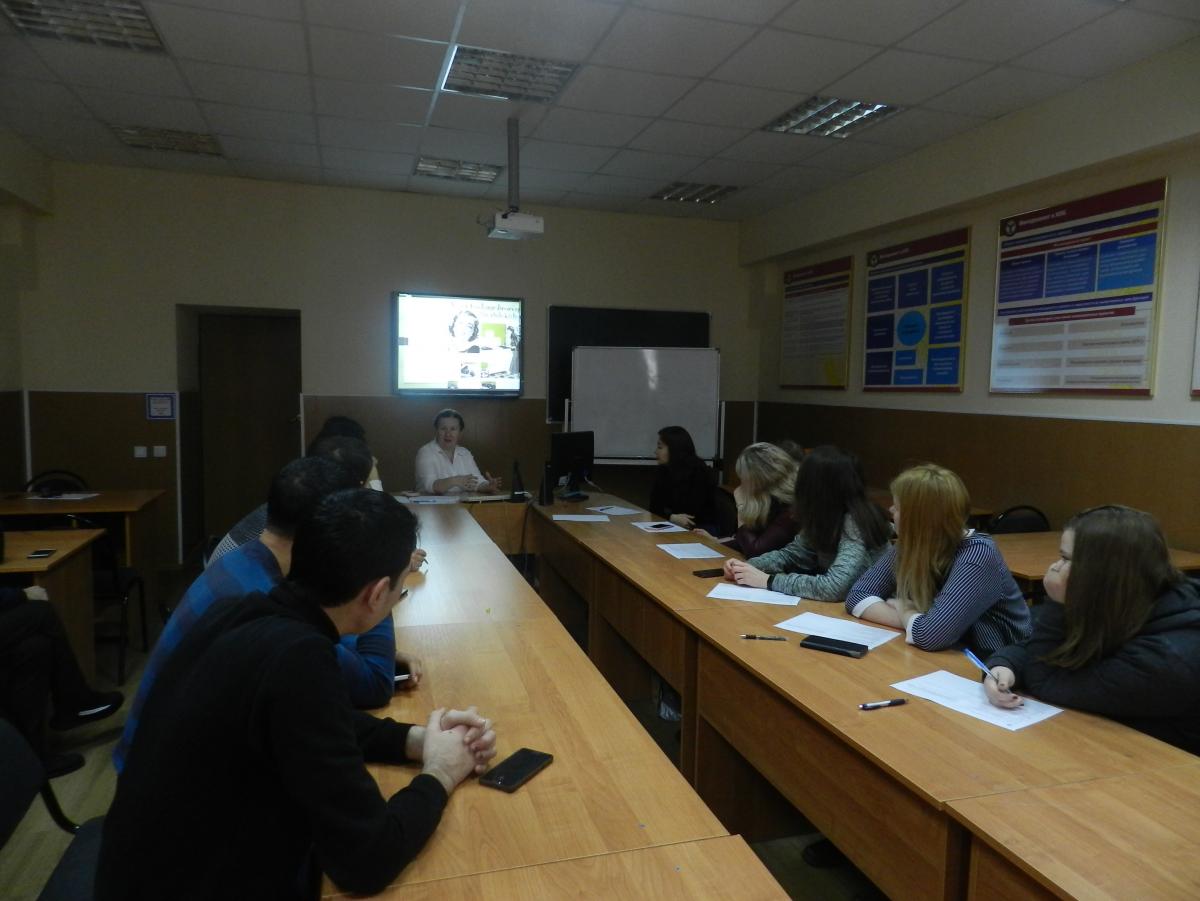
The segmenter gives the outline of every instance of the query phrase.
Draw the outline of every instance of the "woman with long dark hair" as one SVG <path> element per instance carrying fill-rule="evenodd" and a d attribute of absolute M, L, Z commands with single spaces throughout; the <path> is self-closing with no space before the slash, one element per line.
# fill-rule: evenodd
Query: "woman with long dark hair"
<path fill-rule="evenodd" d="M 711 527 L 715 518 L 715 506 L 713 497 L 714 483 L 712 471 L 696 454 L 694 443 L 687 430 L 679 426 L 668 426 L 659 431 L 655 454 L 659 465 L 652 489 L 649 507 L 651 512 L 685 528 Z"/>

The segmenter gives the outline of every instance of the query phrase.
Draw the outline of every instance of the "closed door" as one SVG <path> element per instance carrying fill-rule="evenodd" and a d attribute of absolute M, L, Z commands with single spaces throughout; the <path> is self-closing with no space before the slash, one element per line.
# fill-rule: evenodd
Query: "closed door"
<path fill-rule="evenodd" d="M 279 468 L 300 454 L 299 396 L 301 391 L 300 316 L 208 314 L 199 317 L 199 372 L 204 498 L 204 531 L 210 535 L 222 535 L 244 515 L 266 500 L 270 481 Z"/>

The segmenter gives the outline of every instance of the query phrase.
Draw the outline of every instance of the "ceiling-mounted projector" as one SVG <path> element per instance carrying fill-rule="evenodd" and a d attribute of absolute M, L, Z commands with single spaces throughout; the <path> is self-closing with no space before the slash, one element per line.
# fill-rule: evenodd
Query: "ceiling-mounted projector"
<path fill-rule="evenodd" d="M 511 240 L 525 240 L 542 236 L 544 232 L 544 221 L 542 217 L 516 211 L 496 212 L 489 227 L 488 238 Z"/>

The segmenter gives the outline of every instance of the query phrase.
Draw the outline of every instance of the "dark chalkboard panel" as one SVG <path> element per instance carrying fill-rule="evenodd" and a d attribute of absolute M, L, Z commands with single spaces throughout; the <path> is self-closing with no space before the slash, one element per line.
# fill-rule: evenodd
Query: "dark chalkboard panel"
<path fill-rule="evenodd" d="M 576 346 L 648 347 L 696 347 L 705 348 L 710 346 L 710 314 L 706 312 L 687 312 L 656 310 L 553 306 L 548 307 L 547 404 L 547 422 L 558 422 L 562 420 L 565 399 L 571 395 L 571 356 Z"/>

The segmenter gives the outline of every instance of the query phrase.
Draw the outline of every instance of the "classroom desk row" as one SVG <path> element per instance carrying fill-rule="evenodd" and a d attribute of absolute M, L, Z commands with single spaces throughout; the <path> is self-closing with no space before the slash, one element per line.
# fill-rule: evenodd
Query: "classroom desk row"
<path fill-rule="evenodd" d="M 644 731 L 550 611 L 462 505 L 416 507 L 429 565 L 406 582 L 410 592 L 394 610 L 398 647 L 422 660 L 423 677 L 415 691 L 399 693 L 379 714 L 423 724 L 434 707 L 476 705 L 497 724 L 499 758 L 523 746 L 553 753 L 554 763 L 512 795 L 492 790 L 470 779 L 454 792 L 435 836 L 381 897 L 392 899 L 559 897 L 598 894 L 615 897 L 779 899 L 785 894 L 739 836 L 731 836 Z M 416 770 L 410 767 L 371 766 L 385 797 L 407 784 Z M 342 896 L 326 879 L 323 897 Z"/>
<path fill-rule="evenodd" d="M 731 831 L 754 837 L 774 827 L 762 814 L 772 803 L 762 787 L 763 780 L 834 842 L 892 899 L 990 898 L 985 864 L 1057 896 L 1134 897 L 1140 885 L 1122 864 L 1155 848 L 1130 838 L 1126 854 L 1099 859 L 1069 830 L 1046 835 L 1035 814 L 1022 813 L 1026 844 L 997 841 L 995 825 L 1007 817 L 1000 797 L 1015 805 L 1062 803 L 1051 792 L 1100 781 L 1147 780 L 1162 772 L 1199 773 L 1194 756 L 1102 718 L 1068 710 L 1038 725 L 1014 733 L 919 699 L 882 711 L 860 712 L 858 703 L 896 696 L 892 683 L 941 669 L 973 679 L 978 675 L 959 652 L 922 652 L 896 638 L 857 660 L 801 650 L 793 634 L 787 642 L 743 641 L 742 632 L 771 633 L 774 624 L 805 610 L 845 618 L 842 605 L 803 601 L 796 609 L 706 598 L 714 581 L 697 579 L 691 572 L 714 561 L 676 560 L 655 546 L 661 542 L 701 540 L 692 534 L 645 534 L 619 516 L 606 523 L 555 522 L 552 515 L 610 502 L 633 507 L 620 499 L 594 495 L 585 503 L 533 509 L 541 591 L 552 608 L 585 629 L 589 656 L 621 696 L 634 702 L 648 695 L 651 669 L 680 693 L 683 709 L 681 770 Z M 1131 812 L 1120 802 L 1096 803 L 1090 830 L 1123 835 Z M 1180 883 L 1196 888 L 1200 865 L 1170 853 L 1154 859 Z M 1050 860 L 1081 860 L 1067 869 L 1028 864 L 1023 853 L 1036 847 Z M 1070 885 L 1067 870 L 1085 874 Z"/>

